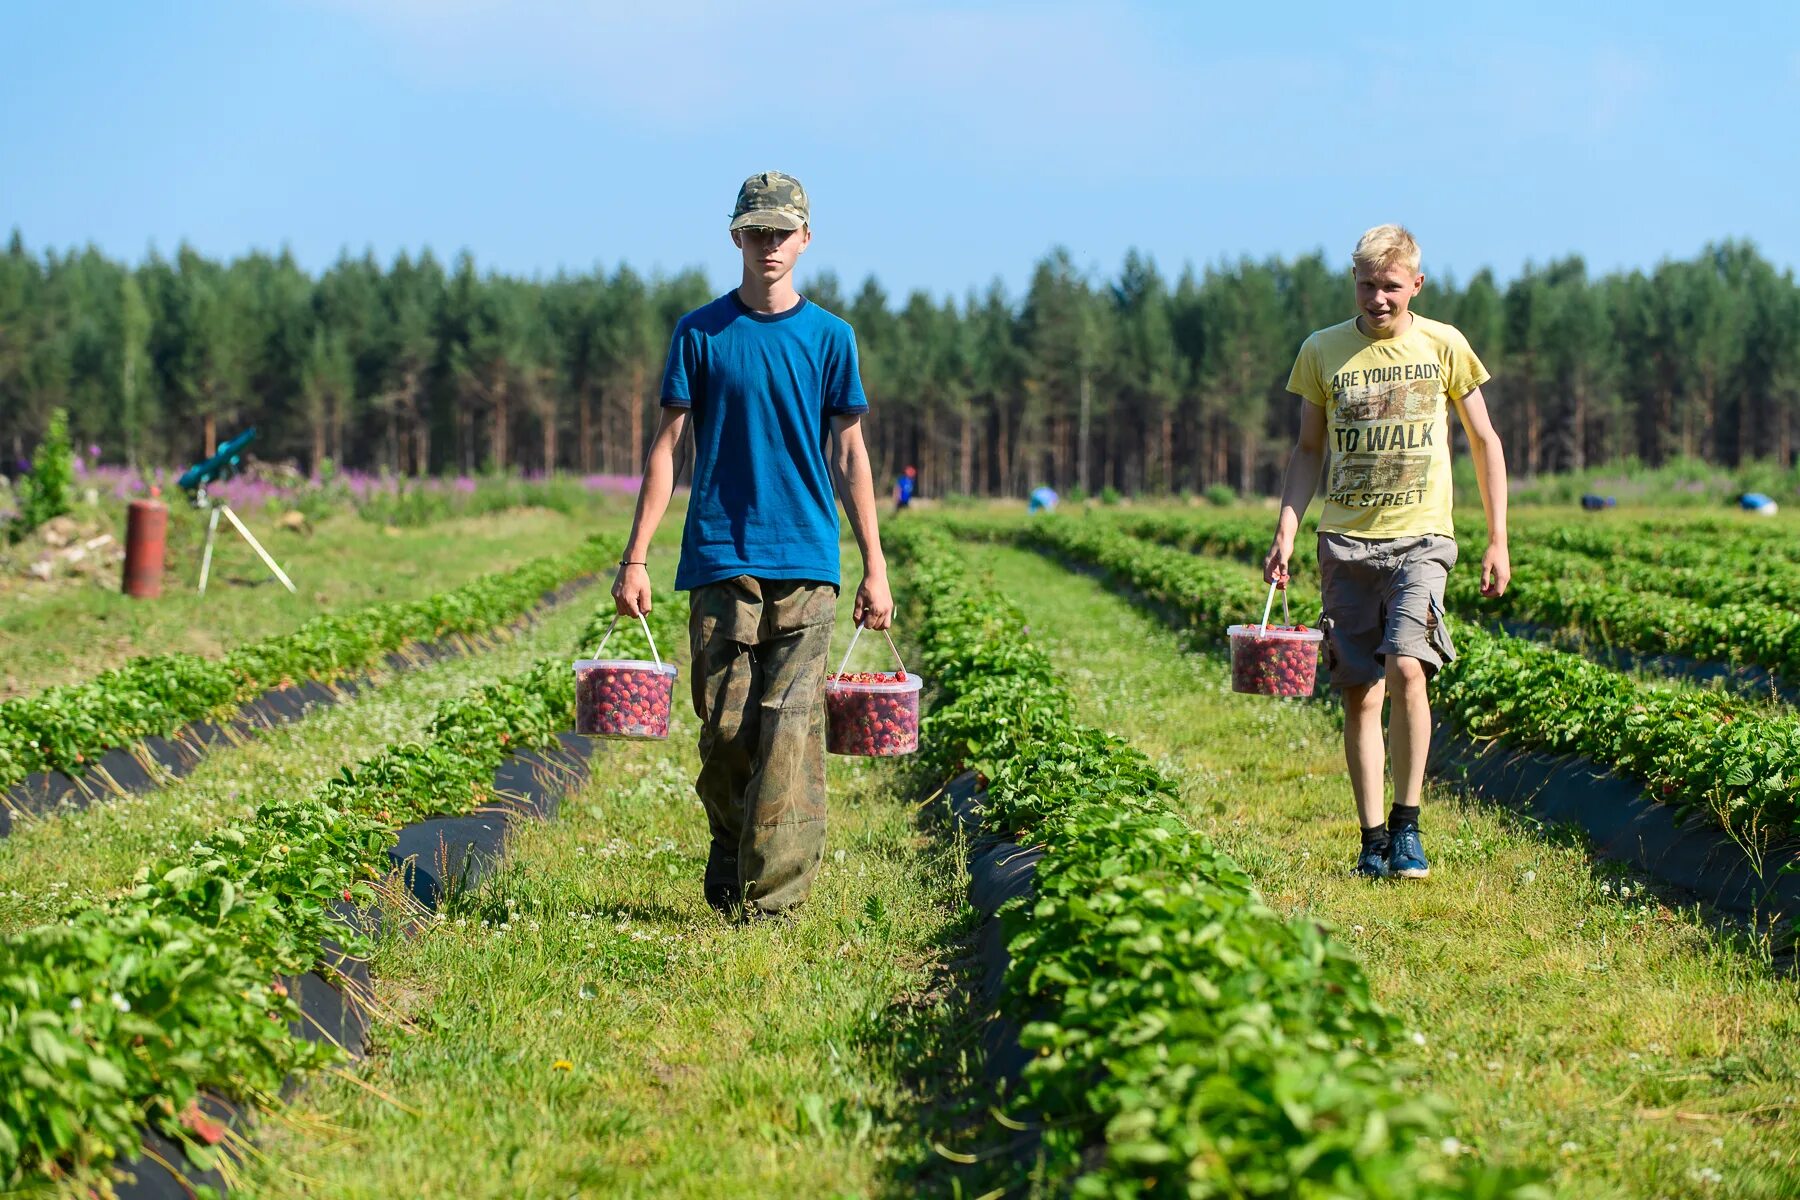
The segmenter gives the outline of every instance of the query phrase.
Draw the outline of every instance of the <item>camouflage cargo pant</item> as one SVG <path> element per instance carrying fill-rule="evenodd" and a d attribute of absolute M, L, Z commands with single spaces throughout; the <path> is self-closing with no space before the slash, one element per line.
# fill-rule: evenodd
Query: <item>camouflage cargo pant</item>
<path fill-rule="evenodd" d="M 744 905 L 769 914 L 790 909 L 805 901 L 823 853 L 826 819 L 824 676 L 839 589 L 830 584 L 738 577 L 694 589 L 691 596 L 692 699 L 701 727 L 699 746 L 701 766 L 695 789 L 707 811 L 714 845 L 723 853 L 736 852 Z"/>

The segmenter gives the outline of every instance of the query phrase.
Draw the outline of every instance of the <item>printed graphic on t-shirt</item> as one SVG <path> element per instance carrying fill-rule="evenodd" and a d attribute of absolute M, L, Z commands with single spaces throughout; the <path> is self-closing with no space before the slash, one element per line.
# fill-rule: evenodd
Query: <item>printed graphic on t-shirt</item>
<path fill-rule="evenodd" d="M 1303 344 L 1289 377 L 1288 389 L 1325 411 L 1328 419 L 1326 501 L 1319 530 L 1372 538 L 1408 537 L 1429 534 L 1453 536 L 1448 400 L 1465 396 L 1489 377 L 1462 334 L 1447 324 L 1416 315 L 1408 331 L 1393 339 L 1366 338 L 1352 319 L 1315 332 Z"/>
<path fill-rule="evenodd" d="M 1425 362 L 1345 369 L 1330 380 L 1334 408 L 1328 498 L 1331 502 L 1357 508 L 1406 506 L 1422 503 L 1443 420 L 1445 394 L 1440 363 Z"/>

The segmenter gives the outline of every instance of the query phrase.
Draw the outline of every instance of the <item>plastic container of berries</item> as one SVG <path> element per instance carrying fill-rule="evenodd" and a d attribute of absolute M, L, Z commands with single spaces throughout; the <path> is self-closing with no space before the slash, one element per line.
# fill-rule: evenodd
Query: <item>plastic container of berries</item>
<path fill-rule="evenodd" d="M 576 694 L 576 732 L 583 735 L 614 739 L 657 740 L 667 738 L 673 690 L 678 668 L 661 660 L 646 620 L 639 615 L 654 661 L 602 658 L 605 644 L 619 624 L 616 614 L 593 657 L 573 662 Z"/>
<path fill-rule="evenodd" d="M 918 750 L 921 677 L 907 672 L 890 634 L 883 630 L 896 664 L 895 671 L 850 673 L 845 670 L 863 628 L 859 623 L 837 672 L 827 677 L 825 695 L 827 722 L 827 748 L 831 753 L 848 756 L 889 757 L 914 753 Z"/>
<path fill-rule="evenodd" d="M 1234 692 L 1280 697 L 1304 697 L 1312 695 L 1315 688 L 1319 649 L 1324 636 L 1321 630 L 1291 623 L 1286 591 L 1272 584 L 1261 624 L 1232 624 L 1227 630 L 1232 650 L 1232 688 Z M 1268 623 L 1276 590 L 1282 591 L 1283 619 L 1281 624 Z"/>

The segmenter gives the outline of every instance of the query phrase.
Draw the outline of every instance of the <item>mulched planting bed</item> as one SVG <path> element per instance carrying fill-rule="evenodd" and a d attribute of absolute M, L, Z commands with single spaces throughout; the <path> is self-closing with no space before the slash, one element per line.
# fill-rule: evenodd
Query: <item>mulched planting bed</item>
<path fill-rule="evenodd" d="M 441 705 L 426 738 L 391 747 L 301 797 L 270 798 L 247 823 L 212 831 L 204 841 L 143 868 L 132 890 L 54 922 L 0 938 L 0 1069 L 22 1085 L 0 1095 L 0 1178 L 12 1185 L 99 1174 L 132 1155 L 144 1178 L 184 1175 L 227 1183 L 245 1146 L 231 1113 L 274 1100 L 297 1076 L 361 1052 L 368 983 L 364 961 L 376 913 L 424 916 L 454 888 L 469 886 L 498 861 L 511 823 L 553 813 L 558 799 L 581 780 L 590 744 L 570 733 L 575 707 L 566 665 L 549 660 Z"/>
<path fill-rule="evenodd" d="M 422 601 L 380 606 L 311 623 L 292 634 L 246 646 L 216 662 L 181 655 L 141 659 L 92 681 L 0 704 L 0 805 L 0 837 L 10 832 L 15 815 L 45 813 L 105 796 L 147 791 L 191 770 L 210 748 L 301 717 L 318 705 L 336 703 L 378 683 L 383 675 L 481 648 L 481 635 L 525 624 L 531 608 L 559 604 L 592 582 L 596 551 L 585 550 L 544 559 Z"/>

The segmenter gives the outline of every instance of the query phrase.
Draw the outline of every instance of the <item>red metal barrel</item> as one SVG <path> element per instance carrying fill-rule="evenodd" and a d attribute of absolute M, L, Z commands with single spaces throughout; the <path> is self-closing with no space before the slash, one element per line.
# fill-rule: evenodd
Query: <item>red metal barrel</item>
<path fill-rule="evenodd" d="M 160 500 L 132 500 L 128 507 L 128 516 L 123 591 L 130 596 L 140 598 L 154 598 L 160 596 L 164 562 L 168 509 Z"/>

